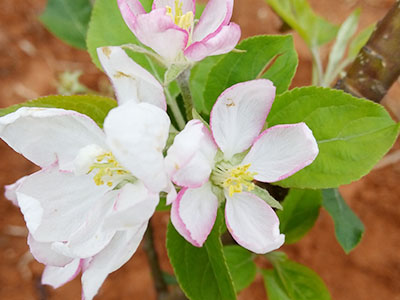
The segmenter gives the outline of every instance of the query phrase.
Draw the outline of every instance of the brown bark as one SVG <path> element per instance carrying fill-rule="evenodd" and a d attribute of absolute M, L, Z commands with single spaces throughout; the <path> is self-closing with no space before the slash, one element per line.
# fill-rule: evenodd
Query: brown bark
<path fill-rule="evenodd" d="M 386 16 L 379 22 L 376 29 L 367 43 L 362 49 L 353 63 L 348 70 L 346 75 L 337 82 L 335 88 L 343 90 L 357 97 L 363 97 L 379 103 L 399 76 L 400 74 L 400 1 L 398 0 L 393 6 Z"/>

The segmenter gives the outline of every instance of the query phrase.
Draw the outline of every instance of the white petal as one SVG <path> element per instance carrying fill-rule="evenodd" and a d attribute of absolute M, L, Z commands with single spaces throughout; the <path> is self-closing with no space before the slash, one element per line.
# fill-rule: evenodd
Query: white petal
<path fill-rule="evenodd" d="M 250 193 L 244 192 L 240 193 L 237 193 L 230 197 L 226 195 L 227 200 L 225 210 L 226 222 L 228 229 L 234 238 L 239 244 L 255 253 L 262 254 L 278 249 L 284 242 L 284 235 L 279 233 L 279 219 L 273 210 L 266 202 Z"/>
<path fill-rule="evenodd" d="M 169 205 L 173 202 L 174 202 L 177 196 L 177 193 L 175 188 L 172 182 L 169 182 L 167 189 L 165 191 L 167 194 L 166 200 L 166 204 Z"/>
<path fill-rule="evenodd" d="M 111 215 L 107 217 L 104 227 L 108 229 L 119 230 L 127 230 L 138 226 L 148 221 L 154 213 L 159 200 L 158 194 L 151 193 L 144 185 L 141 181 L 137 181 L 133 184 L 127 184 L 119 191 L 118 200 Z"/>
<path fill-rule="evenodd" d="M 73 170 L 73 162 L 80 149 L 90 144 L 96 144 L 100 146 L 104 146 L 104 135 L 102 131 L 93 120 L 86 116 L 77 112 L 51 108 L 41 108 L 23 107 L 15 112 L 0 118 L 0 137 L 17 152 L 23 155 L 34 163 L 42 167 L 47 167 L 57 162 L 62 170 Z"/>
<path fill-rule="evenodd" d="M 194 189 L 182 189 L 179 193 L 177 199 L 173 202 L 171 210 L 171 219 L 172 223 L 178 232 L 189 242 L 195 246 L 200 247 L 203 245 L 212 229 L 217 215 L 218 205 L 218 199 L 211 189 L 211 184 L 207 181 L 202 187 Z"/>
<path fill-rule="evenodd" d="M 107 247 L 93 258 L 83 272 L 82 278 L 83 300 L 92 300 L 96 294 L 109 273 L 113 272 L 118 269 L 130 259 L 137 249 L 147 227 L 147 222 L 140 227 L 141 228 L 118 232 Z"/>
<path fill-rule="evenodd" d="M 15 183 L 8 185 L 5 186 L 5 198 L 10 201 L 15 205 L 18 206 L 18 203 L 16 191 L 21 184 L 25 179 L 25 178 L 29 176 L 24 176 L 16 181 Z"/>
<path fill-rule="evenodd" d="M 150 103 L 159 107 L 164 110 L 166 110 L 166 101 L 162 86 L 150 73 L 134 61 L 128 56 L 122 48 L 118 47 L 103 47 L 97 49 L 98 56 L 105 72 L 106 72 L 113 85 L 119 104 L 122 104 L 128 101 L 133 101 L 137 103 L 142 102 Z"/>
<path fill-rule="evenodd" d="M 135 176 L 143 181 L 147 188 L 156 193 L 167 188 L 168 180 L 164 165 L 163 150 L 165 146 L 169 133 L 170 120 L 166 112 L 153 105 L 146 103 L 136 104 L 132 102 L 128 102 L 123 105 L 111 110 L 105 120 L 104 127 L 107 137 L 107 142 L 113 153 L 122 166 L 128 170 Z"/>
<path fill-rule="evenodd" d="M 250 151 L 243 161 L 243 164 L 252 163 L 249 171 L 258 173 L 253 177 L 257 180 L 264 182 L 273 182 L 281 180 L 288 177 L 312 163 L 318 154 L 318 145 L 311 131 L 304 122 L 299 124 L 281 125 L 277 125 L 266 130 L 258 137 Z"/>
<path fill-rule="evenodd" d="M 193 40 L 194 42 L 203 40 L 205 38 L 209 35 L 219 30 L 220 27 L 228 24 L 231 18 L 233 9 L 233 0 L 210 0 L 204 10 L 198 23 L 195 27 L 193 34 Z"/>
<path fill-rule="evenodd" d="M 70 237 L 84 222 L 88 213 L 96 201 L 104 195 L 108 188 L 104 186 L 96 186 L 90 176 L 76 176 L 69 172 L 61 172 L 56 168 L 50 168 L 33 174 L 26 178 L 17 191 L 18 203 L 23 214 L 29 230 L 33 237 L 39 242 L 67 241 Z"/>
<path fill-rule="evenodd" d="M 222 93 L 217 100 L 211 112 L 210 119 L 210 125 L 212 133 L 217 144 L 228 160 L 235 154 L 243 152 L 250 147 L 261 131 L 273 102 L 275 94 L 275 88 L 270 80 L 263 79 L 259 79 L 236 84 L 229 88 Z"/>
<path fill-rule="evenodd" d="M 191 120 L 181 132 L 175 137 L 173 145 L 168 149 L 168 153 L 165 159 L 165 164 L 169 175 L 174 183 L 180 186 L 195 188 L 204 184 L 208 179 L 211 173 L 214 163 L 214 158 L 217 152 L 217 148 L 208 129 L 206 127 L 200 120 Z"/>
<path fill-rule="evenodd" d="M 79 273 L 81 269 L 81 259 L 76 259 L 64 267 L 46 266 L 43 272 L 42 277 L 42 285 L 49 285 L 53 287 L 53 288 L 57 288 L 61 286 L 74 279 Z"/>
<path fill-rule="evenodd" d="M 27 242 L 30 248 L 30 251 L 36 260 L 43 264 L 48 265 L 59 267 L 63 267 L 72 262 L 73 258 L 65 256 L 57 252 L 52 249 L 52 243 L 44 243 L 36 241 L 29 233 Z"/>

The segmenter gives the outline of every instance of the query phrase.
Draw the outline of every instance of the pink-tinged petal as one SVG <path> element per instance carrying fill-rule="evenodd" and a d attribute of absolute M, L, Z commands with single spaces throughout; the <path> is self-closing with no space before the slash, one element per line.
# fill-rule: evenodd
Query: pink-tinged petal
<path fill-rule="evenodd" d="M 118 190 L 113 190 L 108 192 L 101 198 L 97 200 L 92 209 L 88 211 L 87 216 L 82 225 L 77 231 L 72 234 L 68 241 L 54 242 L 52 246 L 54 250 L 67 256 L 78 258 L 87 258 L 93 256 L 106 247 L 113 237 L 116 230 L 104 227 L 104 221 L 106 218 L 113 210 L 118 194 Z"/>
<path fill-rule="evenodd" d="M 199 61 L 203 59 L 208 56 L 217 55 L 227 53 L 234 49 L 240 39 L 241 33 L 240 27 L 234 23 L 230 23 L 230 24 L 222 27 L 220 31 L 210 35 L 206 38 L 200 41 L 192 43 L 184 52 L 184 55 L 190 60 L 195 61 Z"/>
<path fill-rule="evenodd" d="M 134 22 L 136 16 L 141 14 L 145 14 L 146 12 L 141 3 L 139 0 L 116 0 L 118 1 L 118 5 L 122 15 L 126 23 L 130 23 Z"/>
<path fill-rule="evenodd" d="M 16 181 L 15 183 L 8 185 L 5 186 L 5 198 L 10 201 L 15 205 L 18 206 L 18 203 L 16 191 L 18 188 L 20 186 L 27 176 L 24 176 Z"/>
<path fill-rule="evenodd" d="M 225 158 L 229 160 L 234 155 L 242 152 L 249 148 L 257 137 L 264 126 L 266 118 L 272 105 L 275 95 L 275 88 L 270 80 L 263 79 L 260 79 L 239 83 L 229 88 L 222 93 L 217 100 L 211 112 L 210 119 L 210 125 L 213 136 L 217 144 L 224 154 Z"/>
<path fill-rule="evenodd" d="M 207 127 L 199 120 L 192 120 L 187 123 L 184 129 L 175 137 L 173 145 L 168 149 L 168 153 L 165 159 L 165 163 L 167 171 L 173 182 L 180 186 L 195 188 L 204 184 L 208 179 L 211 173 L 214 162 L 214 158 L 217 152 L 217 148 Z"/>
<path fill-rule="evenodd" d="M 88 213 L 94 205 L 106 192 L 109 187 L 103 186 L 96 186 L 90 176 L 76 176 L 69 172 L 61 172 L 55 167 L 37 172 L 27 177 L 20 186 L 17 191 L 18 204 L 23 214 L 30 233 L 38 242 L 68 241 L 71 236 L 85 221 Z"/>
<path fill-rule="evenodd" d="M 228 24 L 231 18 L 233 9 L 233 0 L 210 0 L 204 10 L 198 23 L 195 27 L 193 33 L 193 41 L 195 42 L 200 41 L 219 30 L 223 26 Z"/>
<path fill-rule="evenodd" d="M 284 242 L 284 235 L 279 232 L 279 220 L 273 209 L 263 200 L 250 193 L 243 192 L 241 193 L 237 193 L 230 197 L 226 195 L 227 200 L 225 210 L 225 214 L 227 227 L 232 236 L 240 245 L 257 254 L 263 254 L 279 248 Z"/>
<path fill-rule="evenodd" d="M 90 144 L 96 144 L 103 147 L 105 139 L 102 131 L 91 118 L 77 112 L 51 108 L 41 108 L 23 107 L 15 112 L 0 118 L 0 137 L 11 147 L 17 152 L 23 155 L 34 163 L 42 167 L 47 167 L 57 162 L 61 170 L 73 170 L 73 162 L 80 149 Z"/>
<path fill-rule="evenodd" d="M 78 275 L 81 270 L 81 259 L 76 259 L 64 267 L 59 267 L 48 265 L 45 268 L 43 272 L 41 281 L 43 285 L 49 285 L 54 288 L 58 288 L 72 280 Z"/>
<path fill-rule="evenodd" d="M 36 241 L 29 233 L 28 237 L 27 242 L 30 248 L 30 251 L 36 260 L 43 264 L 58 267 L 63 267 L 72 262 L 74 258 L 65 256 L 57 252 L 52 249 L 52 243 L 45 243 Z"/>
<path fill-rule="evenodd" d="M 175 6 L 176 0 L 154 0 L 152 7 L 154 9 L 169 7 L 172 9 L 172 14 L 175 15 Z M 194 15 L 195 13 L 195 0 L 179 0 L 180 4 L 182 5 L 181 9 L 183 14 L 187 14 L 185 13 L 192 11 Z"/>
<path fill-rule="evenodd" d="M 149 188 L 154 194 L 166 189 L 169 181 L 165 170 L 163 152 L 169 133 L 170 120 L 166 112 L 156 106 L 146 103 L 142 103 L 136 104 L 132 102 L 128 102 L 123 105 L 111 110 L 105 120 L 104 127 L 107 137 L 107 142 L 113 153 L 122 166 L 128 170 L 136 177 L 143 181 L 147 188 Z"/>
<path fill-rule="evenodd" d="M 174 61 L 179 54 L 185 49 L 188 41 L 188 32 L 185 30 L 177 26 L 170 17 L 166 15 L 166 9 L 160 8 L 153 11 L 147 14 L 138 15 L 135 22 L 132 25 L 131 29 L 140 42 L 151 48 L 161 56 L 170 62 Z"/>
<path fill-rule="evenodd" d="M 305 123 L 297 123 L 299 124 L 281 125 L 277 125 L 266 130 L 258 137 L 247 156 L 243 160 L 242 164 L 251 164 L 249 171 L 258 173 L 254 177 L 256 180 L 264 182 L 273 182 L 281 180 L 288 177 L 312 163 L 317 156 L 319 151 L 317 143 L 311 131 Z"/>
<path fill-rule="evenodd" d="M 147 222 L 138 228 L 127 231 L 121 231 L 116 234 L 108 246 L 93 258 L 83 272 L 81 280 L 82 280 L 83 298 L 85 300 L 92 300 L 108 275 L 118 269 L 130 259 L 137 249 L 147 227 Z"/>
<path fill-rule="evenodd" d="M 194 189 L 182 189 L 178 194 L 177 200 L 173 202 L 171 210 L 171 219 L 172 223 L 178 232 L 189 242 L 195 246 L 200 247 L 203 245 L 212 229 L 216 218 L 218 207 L 218 199 L 211 189 L 211 185 L 208 181 L 202 187 Z"/>
<path fill-rule="evenodd" d="M 132 184 L 128 183 L 120 190 L 117 201 L 114 207 L 113 213 L 109 215 L 105 221 L 104 227 L 108 229 L 117 230 L 127 230 L 138 226 L 148 221 L 154 213 L 159 200 L 159 196 L 149 191 L 142 182 L 138 181 Z"/>
<path fill-rule="evenodd" d="M 157 106 L 166 111 L 166 101 L 162 86 L 150 73 L 130 58 L 122 48 L 118 47 L 103 47 L 97 49 L 97 53 L 104 70 L 112 82 L 119 104 L 122 104 L 128 101 L 133 101 L 137 103 L 142 102 L 146 102 Z"/>

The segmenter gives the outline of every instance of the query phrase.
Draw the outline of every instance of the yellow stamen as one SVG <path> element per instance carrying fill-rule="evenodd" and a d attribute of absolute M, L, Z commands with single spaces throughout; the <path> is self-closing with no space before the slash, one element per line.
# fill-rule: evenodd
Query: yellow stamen
<path fill-rule="evenodd" d="M 89 169 L 89 173 L 93 172 L 94 170 L 98 170 L 96 174 L 93 179 L 97 186 L 104 185 L 106 179 L 106 184 L 111 187 L 113 184 L 113 179 L 118 176 L 121 177 L 121 176 L 130 175 L 130 173 L 123 168 L 117 161 L 114 156 L 111 152 L 107 152 L 96 157 L 95 162 Z"/>
<path fill-rule="evenodd" d="M 191 29 L 193 25 L 194 20 L 194 16 L 192 11 L 190 11 L 185 14 L 183 14 L 183 10 L 182 9 L 183 3 L 179 0 L 175 0 L 175 16 L 172 12 L 172 7 L 168 6 L 166 6 L 167 11 L 166 15 L 170 16 L 174 23 L 181 28 L 187 30 Z"/>
<path fill-rule="evenodd" d="M 243 187 L 245 187 L 247 191 L 253 190 L 255 186 L 252 181 L 257 173 L 253 172 L 249 172 L 248 170 L 252 164 L 248 164 L 246 165 L 238 166 L 229 170 L 229 177 L 227 177 L 223 183 L 224 188 L 228 188 L 229 196 L 232 197 L 234 193 L 239 193 L 243 191 Z"/>

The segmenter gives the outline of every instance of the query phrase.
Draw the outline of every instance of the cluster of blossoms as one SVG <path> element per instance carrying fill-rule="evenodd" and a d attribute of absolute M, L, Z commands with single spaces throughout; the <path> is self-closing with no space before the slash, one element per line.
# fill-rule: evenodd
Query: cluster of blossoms
<path fill-rule="evenodd" d="M 279 231 L 279 221 L 274 211 L 258 194 L 254 181 L 271 182 L 282 180 L 310 164 L 318 154 L 317 144 L 310 130 L 304 123 L 276 126 L 263 130 L 267 115 L 275 98 L 275 88 L 270 81 L 262 79 L 236 84 L 222 93 L 212 109 L 209 126 L 201 120 L 190 120 L 164 155 L 171 125 L 162 85 L 148 72 L 136 63 L 119 47 L 98 48 L 98 57 L 115 90 L 118 106 L 110 111 L 101 129 L 91 118 L 77 112 L 51 108 L 24 108 L 0 118 L 0 137 L 15 150 L 40 167 L 40 171 L 25 177 L 6 187 L 6 197 L 20 207 L 29 230 L 28 244 L 34 257 L 46 266 L 42 278 L 44 284 L 59 287 L 82 273 L 83 299 L 90 300 L 95 296 L 108 274 L 121 267 L 135 252 L 159 201 L 160 192 L 167 193 L 167 203 L 172 204 L 171 220 L 177 231 L 189 242 L 198 247 L 203 245 L 213 226 L 219 207 L 225 207 L 225 220 L 229 231 L 238 244 L 256 253 L 265 253 L 278 248 L 284 243 L 284 237 Z M 240 30 L 236 24 L 229 22 L 232 12 L 233 0 L 211 0 L 197 24 L 194 20 L 194 0 L 156 0 L 150 13 L 146 13 L 138 0 L 119 0 L 120 9 L 127 24 L 140 40 L 170 62 L 183 59 L 197 61 L 207 56 L 230 52 L 239 40 Z"/>

